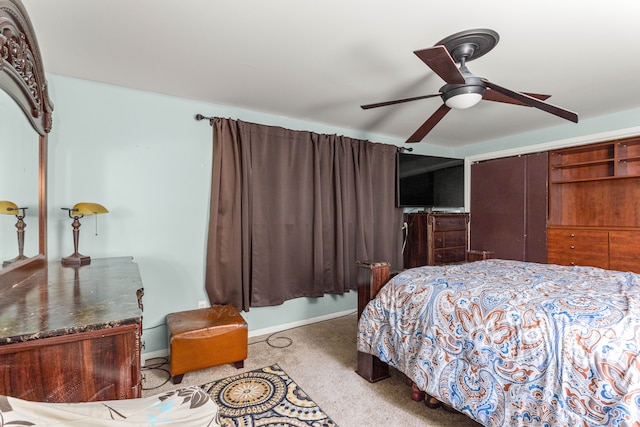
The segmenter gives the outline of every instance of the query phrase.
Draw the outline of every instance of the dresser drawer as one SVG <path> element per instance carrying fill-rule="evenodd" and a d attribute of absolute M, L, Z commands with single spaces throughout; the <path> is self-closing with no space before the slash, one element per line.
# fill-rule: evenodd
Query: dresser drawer
<path fill-rule="evenodd" d="M 433 261 L 435 265 L 440 264 L 452 263 L 457 262 L 462 262 L 466 260 L 466 249 L 463 245 L 463 247 L 436 249 L 434 252 L 434 257 Z"/>
<path fill-rule="evenodd" d="M 607 269 L 609 269 L 609 259 L 606 253 L 598 255 L 585 255 L 577 253 L 569 253 L 549 251 L 548 254 L 547 261 L 549 264 L 553 264 L 569 266 L 589 266 Z"/>
<path fill-rule="evenodd" d="M 467 219 L 466 215 L 453 215 L 449 216 L 443 215 L 438 215 L 433 218 L 433 231 L 439 231 L 462 230 L 466 230 L 466 225 Z"/>
<path fill-rule="evenodd" d="M 460 246 L 466 246 L 466 231 L 462 230 L 462 231 L 435 232 L 434 233 L 434 248 L 444 248 Z"/>
<path fill-rule="evenodd" d="M 549 250 L 560 251 L 566 251 L 578 252 L 586 254 L 600 254 L 608 252 L 608 231 L 588 230 L 562 229 L 550 229 L 548 232 L 548 246 Z"/>

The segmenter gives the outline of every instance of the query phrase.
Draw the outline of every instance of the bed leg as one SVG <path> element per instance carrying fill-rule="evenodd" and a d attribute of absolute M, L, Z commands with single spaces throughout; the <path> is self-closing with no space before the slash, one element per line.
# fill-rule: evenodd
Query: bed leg
<path fill-rule="evenodd" d="M 357 373 L 368 381 L 373 383 L 381 380 L 390 377 L 388 365 L 373 355 L 358 351 L 357 369 L 356 372 Z"/>
<path fill-rule="evenodd" d="M 411 399 L 415 401 L 423 401 L 425 398 L 425 392 L 421 391 L 417 386 L 416 384 L 412 382 L 411 385 Z"/>

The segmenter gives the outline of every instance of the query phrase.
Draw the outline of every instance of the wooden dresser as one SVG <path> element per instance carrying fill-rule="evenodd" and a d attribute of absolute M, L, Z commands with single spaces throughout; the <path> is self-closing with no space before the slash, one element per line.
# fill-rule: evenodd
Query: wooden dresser
<path fill-rule="evenodd" d="M 56 402 L 72 402 L 110 400 L 141 397 L 140 345 L 142 328 L 142 284 L 137 266 L 130 257 L 93 259 L 89 265 L 78 267 L 63 267 L 59 261 L 51 262 L 27 279 L 7 289 L 0 289 L 0 394 L 33 401 Z"/>
<path fill-rule="evenodd" d="M 640 272 L 640 136 L 553 151 L 549 152 L 549 217 L 547 231 L 547 262 L 564 265 L 586 265 L 616 270 Z"/>
<path fill-rule="evenodd" d="M 466 261 L 468 242 L 468 235 L 469 213 L 408 213 L 406 220 L 408 228 L 403 257 L 404 261 L 404 268 L 412 268 L 427 265 L 434 265 Z"/>

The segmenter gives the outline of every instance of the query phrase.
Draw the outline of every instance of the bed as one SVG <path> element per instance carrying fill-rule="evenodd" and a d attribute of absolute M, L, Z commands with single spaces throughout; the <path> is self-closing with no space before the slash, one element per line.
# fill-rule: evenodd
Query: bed
<path fill-rule="evenodd" d="M 371 355 L 403 373 L 420 390 L 487 426 L 547 425 L 552 426 L 640 426 L 640 275 L 588 267 L 570 267 L 505 260 L 491 259 L 455 265 L 421 267 L 404 271 L 396 275 L 364 306 L 358 325 L 359 370 L 373 368 L 361 366 L 361 355 Z"/>

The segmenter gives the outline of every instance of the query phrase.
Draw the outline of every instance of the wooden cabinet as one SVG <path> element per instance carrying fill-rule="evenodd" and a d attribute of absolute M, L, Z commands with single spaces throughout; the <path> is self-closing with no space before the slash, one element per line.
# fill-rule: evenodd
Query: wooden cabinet
<path fill-rule="evenodd" d="M 33 401 L 56 402 L 75 402 L 122 399 L 141 397 L 141 371 L 140 360 L 142 324 L 142 285 L 137 266 L 130 258 L 93 259 L 91 264 L 79 267 L 62 267 L 59 261 L 53 262 L 29 278 L 9 289 L 1 289 L 0 316 L 0 394 Z"/>
<path fill-rule="evenodd" d="M 409 213 L 407 217 L 407 234 L 404 252 L 404 268 L 411 268 L 426 265 L 435 265 L 465 261 L 468 244 L 468 232 L 469 214 L 465 213 Z"/>
<path fill-rule="evenodd" d="M 548 262 L 569 265 L 588 265 L 618 270 L 640 272 L 640 164 L 640 137 L 629 138 L 551 151 L 549 155 L 549 207 L 548 230 Z"/>

